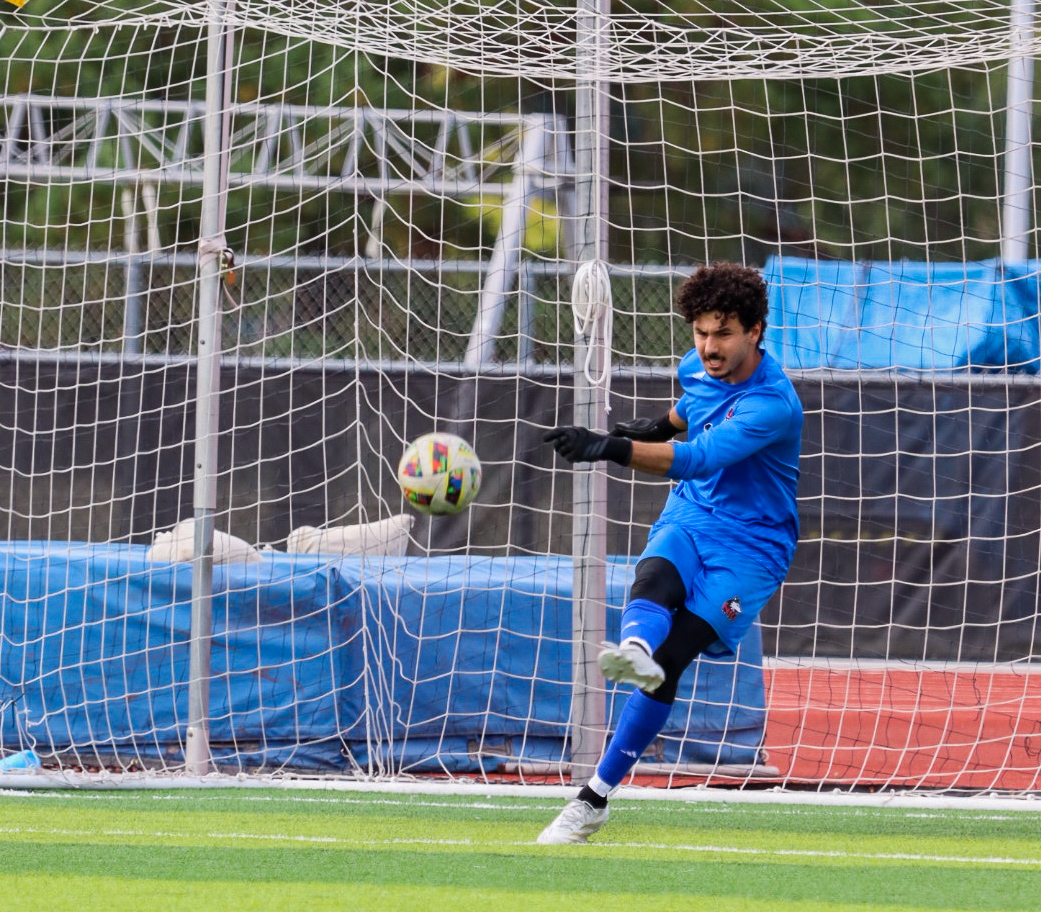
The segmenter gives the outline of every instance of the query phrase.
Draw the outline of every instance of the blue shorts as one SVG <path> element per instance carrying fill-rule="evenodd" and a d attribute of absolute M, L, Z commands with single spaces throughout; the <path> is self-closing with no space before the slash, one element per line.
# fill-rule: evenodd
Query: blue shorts
<path fill-rule="evenodd" d="M 686 608 L 706 621 L 717 631 L 722 649 L 715 646 L 709 651 L 733 653 L 755 619 L 783 581 L 783 575 L 752 558 L 744 555 L 732 545 L 725 545 L 707 534 L 699 534 L 686 523 L 675 522 L 675 511 L 667 510 L 650 530 L 648 542 L 640 558 L 655 557 L 665 558 L 676 567 L 686 588 Z"/>

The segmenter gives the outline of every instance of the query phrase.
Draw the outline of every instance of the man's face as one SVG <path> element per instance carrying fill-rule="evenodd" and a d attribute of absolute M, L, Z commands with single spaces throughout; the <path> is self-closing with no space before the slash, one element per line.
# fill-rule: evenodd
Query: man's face
<path fill-rule="evenodd" d="M 759 322 L 746 332 L 737 317 L 716 312 L 703 314 L 697 317 L 692 324 L 695 346 L 706 372 L 713 378 L 730 383 L 739 383 L 749 378 L 762 359 L 758 347 L 762 326 Z"/>

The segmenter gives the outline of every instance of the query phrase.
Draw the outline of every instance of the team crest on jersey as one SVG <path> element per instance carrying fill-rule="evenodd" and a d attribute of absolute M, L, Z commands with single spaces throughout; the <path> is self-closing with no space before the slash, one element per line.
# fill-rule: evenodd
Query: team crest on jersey
<path fill-rule="evenodd" d="M 726 600 L 721 607 L 723 614 L 731 621 L 735 620 L 742 611 L 739 597 L 735 596 Z"/>

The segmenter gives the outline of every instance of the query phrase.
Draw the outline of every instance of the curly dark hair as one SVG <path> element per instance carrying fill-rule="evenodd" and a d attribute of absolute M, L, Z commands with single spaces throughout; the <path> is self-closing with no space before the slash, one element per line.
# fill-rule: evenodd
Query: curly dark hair
<path fill-rule="evenodd" d="M 746 332 L 759 322 L 764 333 L 767 325 L 768 297 L 766 284 L 757 270 L 735 263 L 725 262 L 698 267 L 692 275 L 685 280 L 678 290 L 676 301 L 679 312 L 687 323 L 692 323 L 700 316 L 707 313 L 719 313 L 725 316 L 735 316 Z"/>

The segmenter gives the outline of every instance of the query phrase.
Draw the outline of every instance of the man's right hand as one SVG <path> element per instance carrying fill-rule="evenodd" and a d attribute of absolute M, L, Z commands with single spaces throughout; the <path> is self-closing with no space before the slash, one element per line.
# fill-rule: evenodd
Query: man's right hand
<path fill-rule="evenodd" d="M 580 426 L 560 426 L 547 431 L 543 436 L 543 441 L 552 444 L 557 453 L 570 463 L 609 460 L 624 466 L 628 465 L 632 452 L 632 444 Z"/>

